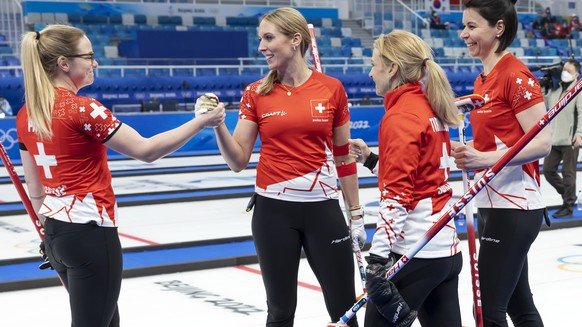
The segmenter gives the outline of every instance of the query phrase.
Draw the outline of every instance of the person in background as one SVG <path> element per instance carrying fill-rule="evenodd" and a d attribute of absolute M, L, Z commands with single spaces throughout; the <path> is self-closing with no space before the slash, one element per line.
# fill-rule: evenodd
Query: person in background
<path fill-rule="evenodd" d="M 541 19 L 541 25 L 543 25 L 546 23 L 550 24 L 550 25 L 556 22 L 556 18 L 552 15 L 550 7 L 546 7 L 544 13 L 543 17 Z"/>
<path fill-rule="evenodd" d="M 561 195 L 563 202 L 562 206 L 552 215 L 555 218 L 563 218 L 572 216 L 577 197 L 576 190 L 576 179 L 579 148 L 582 143 L 582 96 L 577 96 L 551 121 L 550 125 L 552 132 L 552 145 L 550 153 L 544 160 L 543 165 L 543 173 L 545 178 L 556 190 Z M 546 108 L 551 108 L 563 95 L 575 86 L 580 73 L 580 63 L 574 59 L 569 59 L 563 66 L 561 77 L 561 81 L 558 88 L 549 91 L 544 98 Z M 560 163 L 562 163 L 561 177 L 558 173 L 558 168 Z"/>
<path fill-rule="evenodd" d="M 297 297 L 297 273 L 302 248 L 321 287 L 331 321 L 336 321 L 355 303 L 355 287 L 352 251 L 364 245 L 365 237 L 362 207 L 359 203 L 356 163 L 349 155 L 350 118 L 346 92 L 339 80 L 322 74 L 309 68 L 304 57 L 309 48 L 311 39 L 306 20 L 296 9 L 282 7 L 271 11 L 261 16 L 258 30 L 259 44 L 258 51 L 265 57 L 270 71 L 264 78 L 248 85 L 244 91 L 240 104 L 239 118 L 233 136 L 223 124 L 214 130 L 221 153 L 231 169 L 237 173 L 247 167 L 258 135 L 261 141 L 259 161 L 256 170 L 256 203 L 252 220 L 252 233 L 266 291 L 268 312 L 266 326 L 293 326 Z M 337 185 L 338 177 L 351 218 L 352 238 L 339 204 Z M 349 326 L 358 326 L 357 319 L 349 321 Z"/>
<path fill-rule="evenodd" d="M 554 22 L 552 30 L 553 38 L 561 39 L 566 38 L 568 37 L 570 33 L 566 22 Z"/>
<path fill-rule="evenodd" d="M 162 106 L 157 97 L 153 97 L 149 100 L 143 102 L 141 108 L 141 112 L 161 112 L 161 106 Z"/>
<path fill-rule="evenodd" d="M 568 32 L 571 34 L 572 31 L 581 31 L 582 29 L 582 23 L 577 15 L 576 13 L 572 14 L 571 18 L 568 24 Z"/>
<path fill-rule="evenodd" d="M 551 131 L 547 126 L 531 140 L 515 157 L 474 199 L 474 206 L 478 208 L 478 233 L 480 240 L 478 260 L 484 327 L 495 326 L 507 326 L 506 313 L 510 316 L 515 326 L 544 326 L 535 304 L 529 284 L 527 253 L 539 232 L 546 210 L 540 187 L 539 160 L 549 154 L 551 146 Z M 520 60 L 506 50 L 517 34 L 518 20 L 514 4 L 517 0 L 465 0 L 462 21 L 464 27 L 460 36 L 467 46 L 470 55 L 481 60 L 484 71 L 474 80 L 474 93 L 482 95 L 485 99 L 484 106 L 469 113 L 474 140 L 466 145 L 458 143 L 453 144 L 452 155 L 458 168 L 475 171 L 475 180 L 481 178 L 488 168 L 492 167 L 511 147 L 545 115 L 546 111 L 540 86 L 536 78 Z"/>
<path fill-rule="evenodd" d="M 2 118 L 13 115 L 13 111 L 11 106 L 8 100 L 2 95 L 0 95 L 0 118 Z"/>
<path fill-rule="evenodd" d="M 435 29 L 448 29 L 448 23 L 443 23 L 442 24 L 441 19 L 437 12 L 433 10 L 431 14 L 430 21 L 430 28 Z"/>
<path fill-rule="evenodd" d="M 556 36 L 555 35 L 553 28 L 551 27 L 554 25 L 547 22 L 543 23 L 543 24 L 540 32 L 543 38 L 546 39 L 552 39 Z"/>
<path fill-rule="evenodd" d="M 370 105 L 372 104 L 371 101 L 370 97 L 367 95 L 366 95 L 361 99 L 360 104 L 361 105 Z"/>
<path fill-rule="evenodd" d="M 98 66 L 90 41 L 81 29 L 62 25 L 49 25 L 39 32 L 28 32 L 24 34 L 21 47 L 25 92 L 25 106 L 17 113 L 16 123 L 21 157 L 28 194 L 33 206 L 45 228 L 45 238 L 40 247 L 46 249 L 46 259 L 58 274 L 69 295 L 72 326 L 95 327 L 118 327 L 120 319 L 117 304 L 122 278 L 122 254 L 117 228 L 119 221 L 115 196 L 111 184 L 112 177 L 108 167 L 106 151 L 109 148 L 133 158 L 150 162 L 176 150 L 205 127 L 216 127 L 223 124 L 225 116 L 224 105 L 220 103 L 213 112 L 193 119 L 177 128 L 145 139 L 131 127 L 121 122 L 97 100 L 76 95 L 80 89 L 94 82 L 94 71 Z"/>
<path fill-rule="evenodd" d="M 452 198 L 452 189 L 448 183 L 450 146 L 449 126 L 459 125 L 457 108 L 454 103 L 454 94 L 444 71 L 434 60 L 431 48 L 418 36 L 402 30 L 395 30 L 386 35 L 380 35 L 374 43 L 370 76 L 374 80 L 377 95 L 383 96 L 386 111 L 380 123 L 378 139 L 379 151 L 377 172 L 380 195 L 380 208 L 376 229 L 367 261 L 366 286 L 370 299 L 366 309 L 365 326 L 411 326 L 417 313 L 421 326 L 436 326 L 461 327 L 461 322 L 458 291 L 458 276 L 462 268 L 462 256 L 454 222 L 450 222 L 399 272 L 389 281 L 384 278 L 389 267 L 409 251 L 448 209 L 447 202 Z M 360 162 L 366 162 L 370 153 L 364 143 L 362 156 L 355 155 Z M 352 148 L 359 148 L 358 143 L 352 141 Z"/>

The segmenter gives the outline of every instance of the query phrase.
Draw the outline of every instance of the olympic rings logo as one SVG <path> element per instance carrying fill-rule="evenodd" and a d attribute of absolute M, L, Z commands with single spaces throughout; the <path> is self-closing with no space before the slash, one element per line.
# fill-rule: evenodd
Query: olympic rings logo
<path fill-rule="evenodd" d="M 37 255 L 38 255 L 39 251 L 39 241 L 41 241 L 37 238 L 35 238 L 28 241 L 27 241 L 15 244 L 14 247 L 18 249 L 21 249 L 30 254 Z"/>
<path fill-rule="evenodd" d="M 559 263 L 558 268 L 565 271 L 576 272 L 582 272 L 582 256 L 580 255 L 570 255 L 572 256 L 567 256 L 559 258 L 558 261 Z"/>
<path fill-rule="evenodd" d="M 0 141 L 7 151 L 13 147 L 17 144 L 18 140 L 16 128 L 11 128 L 6 131 L 2 129 L 0 129 Z"/>

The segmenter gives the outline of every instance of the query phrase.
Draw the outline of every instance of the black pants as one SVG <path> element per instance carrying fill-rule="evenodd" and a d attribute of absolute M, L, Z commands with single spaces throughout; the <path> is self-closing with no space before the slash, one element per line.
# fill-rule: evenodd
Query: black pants
<path fill-rule="evenodd" d="M 121 246 L 116 228 L 99 227 L 95 224 L 77 224 L 61 222 L 54 219 L 47 219 L 45 226 L 45 247 L 51 264 L 55 269 L 69 294 L 72 320 L 72 327 L 118 327 L 120 319 L 117 304 L 120 291 L 122 276 L 122 255 Z"/>
<path fill-rule="evenodd" d="M 576 185 L 577 161 L 579 149 L 571 146 L 552 146 L 550 154 L 544 159 L 543 168 L 543 173 L 546 179 L 556 190 L 562 197 L 564 206 L 572 209 L 577 199 L 576 190 Z M 561 161 L 562 163 L 562 177 L 558 173 L 558 167 Z"/>
<path fill-rule="evenodd" d="M 488 209 L 479 208 L 478 213 L 478 228 L 480 240 L 480 247 L 478 261 L 481 289 L 484 327 L 497 326 L 508 326 L 506 319 L 506 312 L 516 327 L 540 327 L 544 325 L 535 305 L 529 284 L 527 254 L 531 245 L 537 236 L 543 219 L 543 209 L 527 211 L 514 209 Z"/>
<path fill-rule="evenodd" d="M 318 202 L 289 202 L 258 196 L 252 220 L 252 231 L 267 296 L 268 315 L 266 326 L 293 326 L 297 299 L 298 270 L 302 246 L 309 263 L 322 288 L 324 298 L 331 322 L 336 322 L 355 302 L 354 268 L 349 229 L 336 199 Z M 349 321 L 349 326 L 358 326 L 356 318 Z"/>
<path fill-rule="evenodd" d="M 414 258 L 391 279 L 410 308 L 418 311 L 418 319 L 423 327 L 461 327 L 461 317 L 458 293 L 458 276 L 462 268 L 463 261 L 461 252 L 451 257 L 428 259 L 422 259 Z M 374 303 L 370 301 L 367 305 L 364 327 L 385 327 L 388 323 L 378 311 Z M 400 259 L 401 255 L 397 255 L 395 259 Z"/>

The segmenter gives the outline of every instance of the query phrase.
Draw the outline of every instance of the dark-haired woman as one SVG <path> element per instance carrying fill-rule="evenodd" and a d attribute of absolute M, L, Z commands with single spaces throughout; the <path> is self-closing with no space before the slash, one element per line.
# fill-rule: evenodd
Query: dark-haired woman
<path fill-rule="evenodd" d="M 550 129 L 545 127 L 476 197 L 475 201 L 478 211 L 478 233 L 480 238 L 479 265 L 484 326 L 507 326 L 506 313 L 510 316 L 515 326 L 544 326 L 535 304 L 529 284 L 527 254 L 539 231 L 545 209 L 540 189 L 539 159 L 544 157 L 549 153 L 551 146 Z M 481 59 L 484 69 L 474 82 L 474 92 L 483 95 L 486 101 L 482 108 L 472 111 L 470 116 L 473 133 L 473 143 L 466 146 L 454 145 L 452 154 L 458 168 L 476 170 L 476 178 L 481 177 L 485 170 L 493 166 L 546 112 L 540 85 L 524 64 L 506 50 L 515 38 L 518 25 L 518 20 L 513 0 L 468 0 L 464 3 L 463 20 L 464 28 L 460 36 L 465 41 L 470 55 Z"/>

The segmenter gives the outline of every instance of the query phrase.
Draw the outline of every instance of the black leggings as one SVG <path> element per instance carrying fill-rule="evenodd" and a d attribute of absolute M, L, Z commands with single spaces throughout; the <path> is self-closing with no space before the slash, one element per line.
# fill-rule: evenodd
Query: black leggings
<path fill-rule="evenodd" d="M 69 294 L 72 320 L 72 327 L 118 327 L 120 319 L 117 304 L 120 291 L 122 276 L 122 255 L 121 246 L 116 228 L 100 227 L 95 224 L 77 224 L 61 222 L 54 219 L 47 219 L 45 224 L 46 232 L 44 243 L 51 264 L 55 269 Z"/>
<path fill-rule="evenodd" d="M 298 270 L 302 246 L 309 263 L 322 288 L 326 306 L 332 322 L 336 322 L 355 302 L 354 269 L 349 230 L 337 200 L 330 200 L 318 202 L 289 202 L 258 196 L 252 220 L 252 231 L 267 296 L 268 313 L 266 326 L 293 326 L 297 299 Z M 349 326 L 356 327 L 358 321 L 354 318 L 349 321 Z"/>
<path fill-rule="evenodd" d="M 480 240 L 480 247 L 478 261 L 481 289 L 484 327 L 495 326 L 508 326 L 506 318 L 506 312 L 516 327 L 539 327 L 544 326 L 542 320 L 534 303 L 528 280 L 528 269 L 527 254 L 540 229 L 544 209 L 527 211 L 514 209 L 479 208 L 478 213 L 478 228 Z"/>
<path fill-rule="evenodd" d="M 418 319 L 423 327 L 433 326 L 438 327 L 461 327 L 461 318 L 458 293 L 458 276 L 462 268 L 463 263 L 462 254 L 458 253 L 451 257 L 428 259 L 413 258 L 401 271 L 396 274 L 392 280 L 410 308 L 418 311 Z M 387 326 L 388 321 L 381 316 L 373 302 L 367 303 L 364 327 L 380 327 Z M 400 259 L 401 255 L 396 255 L 396 259 Z"/>

